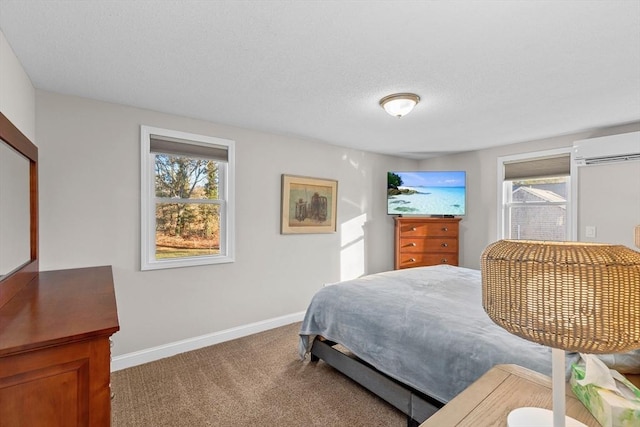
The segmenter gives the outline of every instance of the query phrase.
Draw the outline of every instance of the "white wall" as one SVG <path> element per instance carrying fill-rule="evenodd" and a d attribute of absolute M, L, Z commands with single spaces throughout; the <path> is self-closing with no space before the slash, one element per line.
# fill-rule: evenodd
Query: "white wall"
<path fill-rule="evenodd" d="M 637 250 L 634 243 L 634 227 L 640 224 L 640 160 L 585 166 L 578 167 L 578 210 L 579 214 L 578 223 L 578 241 L 622 244 Z M 586 227 L 595 227 L 595 237 L 586 236 Z M 637 146 L 640 147 L 640 139 Z"/>
<path fill-rule="evenodd" d="M 46 270 L 101 265 L 113 265 L 121 331 L 114 336 L 114 356 L 303 311 L 314 293 L 324 284 L 393 268 L 393 219 L 386 215 L 386 171 L 393 169 L 414 169 L 417 161 L 373 154 L 305 140 L 263 133 L 123 106 L 41 91 L 36 91 L 37 130 L 40 153 L 40 268 Z M 139 268 L 140 177 L 139 166 L 139 128 L 141 124 L 236 140 L 236 263 L 141 272 Z M 338 179 L 338 232 L 334 234 L 302 235 L 280 235 L 281 177 L 282 173 Z"/>
<path fill-rule="evenodd" d="M 24 134 L 35 144 L 35 90 L 30 80 L 16 56 L 5 38 L 4 34 L 0 30 L 0 111 Z"/>
<path fill-rule="evenodd" d="M 453 170 L 463 169 L 467 171 L 467 214 L 460 224 L 460 265 L 472 268 L 480 268 L 480 255 L 486 246 L 497 239 L 498 234 L 497 225 L 497 157 L 532 152 L 564 147 L 572 147 L 574 141 L 585 139 L 635 131 L 640 129 L 640 123 L 625 125 L 593 130 L 550 138 L 507 145 L 498 147 L 429 159 L 423 160 L 419 164 L 420 169 Z M 634 208 L 638 201 L 631 198 L 620 209 Z M 599 208 L 602 212 L 609 211 L 611 207 L 600 204 Z M 580 222 L 580 212 L 578 212 L 578 221 Z"/>

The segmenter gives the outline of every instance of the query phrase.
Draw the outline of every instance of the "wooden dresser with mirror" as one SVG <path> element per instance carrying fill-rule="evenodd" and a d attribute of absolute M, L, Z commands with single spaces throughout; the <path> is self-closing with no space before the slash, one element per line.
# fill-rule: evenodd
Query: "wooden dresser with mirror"
<path fill-rule="evenodd" d="M 17 426 L 37 427 L 110 426 L 111 408 L 110 375 L 110 336 L 119 329 L 111 266 L 40 272 L 38 260 L 38 149 L 0 112 L 0 232 L 0 425 L 4 427 Z"/>

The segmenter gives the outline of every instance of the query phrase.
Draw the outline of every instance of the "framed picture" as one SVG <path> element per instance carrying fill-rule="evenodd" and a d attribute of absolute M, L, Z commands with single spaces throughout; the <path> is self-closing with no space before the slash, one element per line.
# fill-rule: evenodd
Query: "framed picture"
<path fill-rule="evenodd" d="M 331 233 L 336 232 L 337 198 L 337 181 L 324 179 L 282 174 L 282 209 L 281 234 L 288 234 Z"/>

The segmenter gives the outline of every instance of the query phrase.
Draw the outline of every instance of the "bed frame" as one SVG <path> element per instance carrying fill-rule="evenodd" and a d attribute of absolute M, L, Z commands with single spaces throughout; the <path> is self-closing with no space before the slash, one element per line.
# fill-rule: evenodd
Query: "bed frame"
<path fill-rule="evenodd" d="M 382 373 L 362 360 L 348 355 L 335 348 L 337 343 L 319 338 L 314 340 L 311 350 L 311 361 L 316 362 L 320 359 L 375 394 L 407 415 L 407 427 L 416 427 L 423 422 L 445 404 L 398 381 Z"/>

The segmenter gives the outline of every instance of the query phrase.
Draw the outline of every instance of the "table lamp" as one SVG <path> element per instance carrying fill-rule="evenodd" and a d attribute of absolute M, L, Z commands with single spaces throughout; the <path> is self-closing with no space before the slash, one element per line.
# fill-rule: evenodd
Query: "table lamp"
<path fill-rule="evenodd" d="M 525 426 L 585 426 L 576 420 L 565 416 L 565 351 L 570 351 L 595 354 L 624 352 L 640 347 L 640 253 L 621 245 L 591 243 L 513 240 L 501 240 L 488 246 L 481 257 L 483 308 L 494 322 L 513 334 L 552 348 L 552 377 L 553 411 L 540 408 L 517 408 L 508 415 L 508 427 Z"/>

